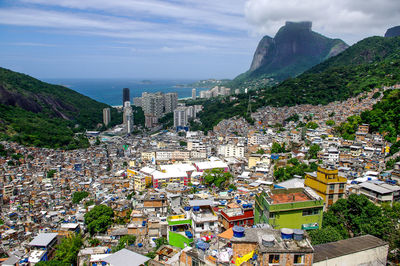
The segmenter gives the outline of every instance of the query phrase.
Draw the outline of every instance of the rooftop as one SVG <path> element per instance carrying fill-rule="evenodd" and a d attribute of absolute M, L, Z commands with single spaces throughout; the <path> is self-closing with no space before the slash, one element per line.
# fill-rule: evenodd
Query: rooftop
<path fill-rule="evenodd" d="M 137 253 L 124 248 L 124 249 L 110 255 L 103 259 L 106 262 L 113 266 L 121 266 L 132 265 L 136 266 L 137 265 L 141 265 L 151 259 L 149 258 Z"/>
<path fill-rule="evenodd" d="M 314 263 L 322 261 L 329 259 L 338 257 L 366 250 L 382 246 L 387 245 L 387 243 L 380 239 L 371 235 L 366 235 L 347 239 L 329 243 L 314 246 Z"/>
<path fill-rule="evenodd" d="M 288 203 L 313 200 L 310 197 L 303 192 L 297 192 L 293 193 L 289 193 L 269 194 L 270 198 L 273 200 L 273 204 Z"/>
<path fill-rule="evenodd" d="M 32 240 L 29 244 L 29 246 L 46 246 L 52 242 L 55 238 L 57 238 L 58 233 L 41 233 Z"/>

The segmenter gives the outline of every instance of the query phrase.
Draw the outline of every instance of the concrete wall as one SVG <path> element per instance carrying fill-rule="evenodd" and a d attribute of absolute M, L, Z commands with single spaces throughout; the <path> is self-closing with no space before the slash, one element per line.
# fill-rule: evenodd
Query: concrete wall
<path fill-rule="evenodd" d="M 388 250 L 388 245 L 379 247 L 359 252 L 343 256 L 322 261 L 312 264 L 315 266 L 354 266 L 358 265 L 367 266 L 375 266 L 386 265 Z"/>

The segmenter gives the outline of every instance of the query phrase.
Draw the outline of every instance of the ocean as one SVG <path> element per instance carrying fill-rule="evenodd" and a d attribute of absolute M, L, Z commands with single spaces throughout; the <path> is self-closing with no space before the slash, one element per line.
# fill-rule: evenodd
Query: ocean
<path fill-rule="evenodd" d="M 43 81 L 53 84 L 62 85 L 74 90 L 93 99 L 113 106 L 122 105 L 122 90 L 126 87 L 130 89 L 130 93 L 131 103 L 133 97 L 140 97 L 143 91 L 144 92 L 154 93 L 159 91 L 164 93 L 171 92 L 177 92 L 180 99 L 190 97 L 192 96 L 192 88 L 179 86 L 179 85 L 192 83 L 196 80 L 144 80 L 122 79 L 46 79 Z M 198 97 L 201 90 L 208 90 L 204 88 L 197 88 L 197 95 Z"/>

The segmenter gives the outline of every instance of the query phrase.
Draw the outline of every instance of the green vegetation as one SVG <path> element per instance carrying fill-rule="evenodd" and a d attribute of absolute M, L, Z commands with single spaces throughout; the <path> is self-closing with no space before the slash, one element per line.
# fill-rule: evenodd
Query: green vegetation
<path fill-rule="evenodd" d="M 96 238 L 90 238 L 87 240 L 90 246 L 94 247 L 99 245 L 100 244 L 100 240 Z"/>
<path fill-rule="evenodd" d="M 390 170 L 393 169 L 395 163 L 400 162 L 400 156 L 398 156 L 398 157 L 390 159 L 388 161 L 386 164 L 386 170 Z"/>
<path fill-rule="evenodd" d="M 90 195 L 89 194 L 87 191 L 86 191 L 77 191 L 73 193 L 72 198 L 72 203 L 77 204 L 81 203 L 79 202 Z"/>
<path fill-rule="evenodd" d="M 41 261 L 35 264 L 37 266 L 71 266 L 71 264 L 69 263 L 53 260 L 49 260 L 51 261 Z"/>
<path fill-rule="evenodd" d="M 300 163 L 296 158 L 293 158 L 287 161 L 288 164 L 284 167 L 277 167 L 275 164 L 274 171 L 274 179 L 280 182 L 288 180 L 294 177 L 294 175 L 302 176 L 304 178 L 306 172 L 312 172 L 316 170 L 318 166 L 314 162 L 309 165 L 308 165 L 304 163 Z"/>
<path fill-rule="evenodd" d="M 183 141 L 179 141 L 180 146 L 185 147 L 187 146 L 187 142 Z"/>
<path fill-rule="evenodd" d="M 314 144 L 310 146 L 308 151 L 307 153 L 307 157 L 310 159 L 317 159 L 317 155 L 318 153 L 321 149 L 321 148 L 318 144 Z"/>
<path fill-rule="evenodd" d="M 314 245 L 324 244 L 325 243 L 338 241 L 343 239 L 342 235 L 334 228 L 330 226 L 326 226 L 326 227 L 319 229 L 309 231 L 309 235 L 311 239 L 311 244 Z"/>
<path fill-rule="evenodd" d="M 264 149 L 261 148 L 257 150 L 256 154 L 261 154 L 262 155 L 266 153 Z M 279 145 L 279 144 L 278 143 L 278 145 Z"/>
<path fill-rule="evenodd" d="M 66 263 L 70 265 L 75 265 L 77 260 L 77 256 L 79 252 L 79 251 L 83 244 L 83 240 L 81 235 L 79 234 L 74 234 L 76 235 L 69 236 L 61 240 L 61 243 L 56 246 L 56 251 L 54 259 L 61 262 Z"/>
<path fill-rule="evenodd" d="M 112 208 L 109 207 L 105 205 L 97 205 L 99 206 L 95 206 L 92 210 L 85 214 L 84 219 L 85 217 L 85 223 L 90 234 L 92 235 L 96 233 L 102 233 L 106 232 L 108 227 L 112 224 L 113 220 L 112 219 L 114 215 Z"/>
<path fill-rule="evenodd" d="M 272 144 L 271 153 L 283 153 L 287 152 L 286 149 L 286 143 L 278 144 L 280 143 L 275 142 Z"/>
<path fill-rule="evenodd" d="M 0 90 L 4 92 L 4 98 L 0 99 L 0 139 L 11 140 L 26 145 L 31 145 L 40 147 L 70 149 L 84 148 L 89 146 L 87 138 L 83 135 L 75 133 L 84 131 L 86 129 L 96 129 L 98 125 L 102 122 L 102 109 L 110 106 L 96 101 L 65 87 L 42 82 L 27 75 L 0 68 Z M 122 117 L 115 108 L 111 108 L 111 116 L 112 120 L 110 126 L 121 123 Z"/>
<path fill-rule="evenodd" d="M 118 244 L 117 246 L 112 247 L 112 252 L 114 253 L 122 249 L 128 247 L 126 246 L 134 245 L 136 240 L 136 236 L 132 235 L 126 235 L 124 236 L 123 236 L 119 239 Z"/>
<path fill-rule="evenodd" d="M 334 126 L 335 125 L 335 121 L 331 120 L 327 120 L 326 123 L 327 126 Z"/>
<path fill-rule="evenodd" d="M 47 178 L 53 178 L 57 171 L 53 169 L 50 170 L 46 172 L 48 173 L 46 174 Z"/>
<path fill-rule="evenodd" d="M 380 207 L 374 204 L 363 195 L 352 194 L 346 199 L 340 199 L 335 203 L 331 207 L 324 215 L 322 229 L 314 231 L 310 231 L 310 235 L 313 244 L 319 244 L 342 239 L 369 234 L 373 235 L 380 238 L 389 243 L 389 259 L 397 261 L 400 259 L 399 246 L 400 248 L 400 232 L 398 229 L 400 214 L 400 203 L 393 203 L 393 207 L 385 204 Z"/>
<path fill-rule="evenodd" d="M 169 113 L 168 113 L 163 116 L 163 117 L 159 119 L 159 123 L 162 124 L 164 129 L 170 128 L 173 127 L 174 122 L 173 121 L 173 112 Z"/>
<path fill-rule="evenodd" d="M 229 181 L 231 180 L 233 176 L 228 172 L 224 172 L 224 170 L 220 169 L 213 169 L 211 170 L 207 170 L 206 169 L 205 174 L 203 177 L 203 181 L 206 185 L 210 186 L 214 185 L 219 188 L 222 188 L 228 185 Z"/>
<path fill-rule="evenodd" d="M 319 127 L 317 123 L 311 121 L 306 124 L 306 128 L 315 130 L 316 129 Z"/>
<path fill-rule="evenodd" d="M 373 106 L 373 109 L 362 112 L 360 116 L 352 116 L 348 117 L 347 122 L 340 125 L 337 130 L 344 139 L 355 139 L 355 134 L 360 124 L 370 124 L 370 132 L 378 132 L 385 135 L 386 140 L 393 143 L 396 141 L 397 135 L 400 135 L 400 89 L 395 90 L 390 90 L 386 91 L 382 100 Z M 396 149 L 396 146 L 392 147 Z"/>

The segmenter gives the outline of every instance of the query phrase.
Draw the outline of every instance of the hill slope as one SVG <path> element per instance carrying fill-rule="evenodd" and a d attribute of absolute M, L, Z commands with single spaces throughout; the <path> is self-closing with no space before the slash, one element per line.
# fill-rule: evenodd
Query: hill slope
<path fill-rule="evenodd" d="M 330 57 L 338 54 L 349 46 L 340 39 L 331 39 L 324 36 L 311 30 L 312 22 L 286 22 L 286 25 L 280 28 L 274 38 L 266 36 L 259 43 L 254 55 L 249 71 L 240 75 L 231 82 L 232 87 L 248 87 L 255 83 L 262 82 L 266 83 L 270 82 L 279 82 L 289 77 L 293 77 L 299 74 Z"/>
<path fill-rule="evenodd" d="M 268 105 L 275 106 L 289 106 L 299 104 L 326 104 L 333 101 L 343 100 L 375 87 L 388 86 L 400 83 L 400 37 L 387 38 L 381 37 L 371 37 L 363 40 L 352 46 L 345 51 L 338 55 L 329 59 L 307 71 L 296 78 L 291 78 L 273 87 L 268 87 L 255 91 L 250 92 L 252 110 Z M 248 95 L 244 95 L 230 101 L 226 100 L 222 101 L 214 100 L 204 105 L 204 111 L 199 114 L 203 126 L 196 125 L 201 129 L 209 130 L 221 120 L 238 115 L 250 119 L 246 113 L 248 102 Z"/>
<path fill-rule="evenodd" d="M 19 73 L 0 67 L 0 138 L 13 140 L 26 145 L 33 145 L 42 147 L 57 148 L 75 148 L 87 146 L 87 140 L 82 137 L 75 137 L 73 133 L 88 129 L 95 129 L 98 124 L 102 122 L 102 109 L 110 106 L 106 105 L 65 87 L 46 83 L 24 74 Z M 112 109 L 113 124 L 117 124 L 120 116 L 115 109 Z"/>

